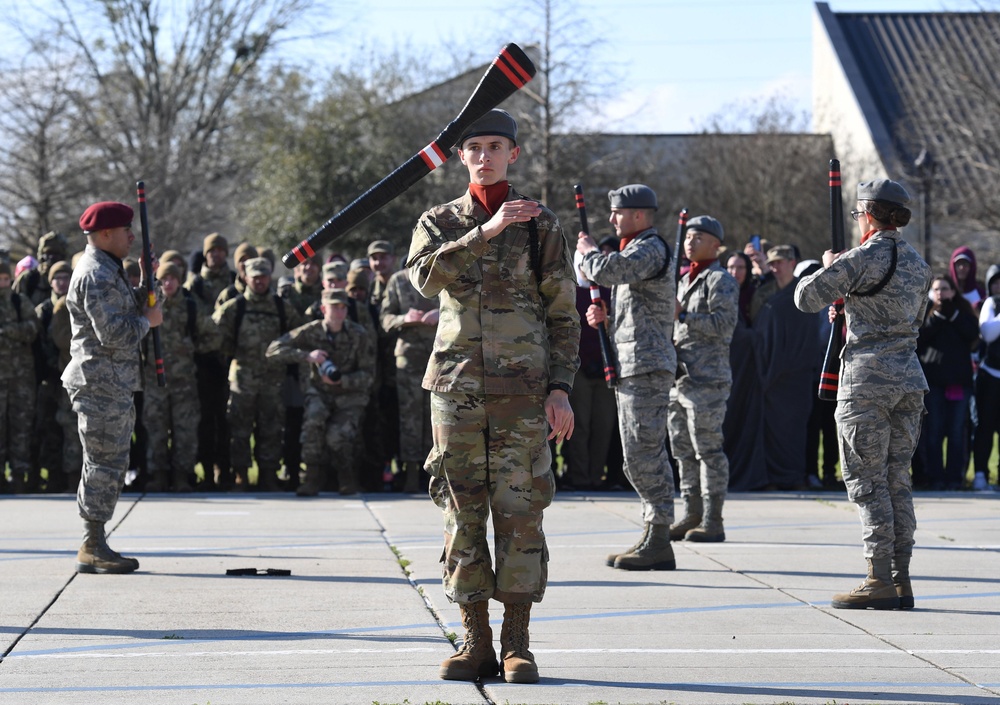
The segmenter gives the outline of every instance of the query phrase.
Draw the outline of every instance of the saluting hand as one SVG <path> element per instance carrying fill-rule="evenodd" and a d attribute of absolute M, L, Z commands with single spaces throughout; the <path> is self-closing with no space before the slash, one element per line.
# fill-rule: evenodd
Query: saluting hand
<path fill-rule="evenodd" d="M 538 202 L 527 200 L 516 200 L 503 203 L 500 208 L 486 224 L 481 227 L 484 237 L 488 241 L 499 235 L 510 223 L 519 222 L 526 222 L 540 215 L 541 207 Z"/>

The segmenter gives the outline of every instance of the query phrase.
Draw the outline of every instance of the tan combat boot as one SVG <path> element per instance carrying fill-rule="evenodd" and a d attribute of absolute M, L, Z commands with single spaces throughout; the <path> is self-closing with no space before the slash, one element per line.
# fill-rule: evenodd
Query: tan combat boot
<path fill-rule="evenodd" d="M 900 599 L 892 579 L 890 558 L 867 558 L 869 568 L 867 577 L 860 585 L 849 593 L 834 595 L 830 605 L 837 609 L 878 609 L 885 610 L 896 609 L 900 607 Z"/>
<path fill-rule="evenodd" d="M 539 679 L 538 669 L 533 655 L 529 650 L 529 633 L 528 628 L 532 603 L 505 604 L 505 609 L 500 638 L 501 648 L 502 668 L 505 681 L 509 683 L 537 683 Z"/>
<path fill-rule="evenodd" d="M 482 677 L 495 676 L 499 671 L 496 654 L 492 642 L 492 631 L 489 625 L 488 601 L 459 604 L 465 633 L 463 643 L 455 655 L 442 662 L 439 674 L 441 679 L 451 680 L 475 681 Z"/>
<path fill-rule="evenodd" d="M 688 531 L 697 527 L 701 524 L 703 513 L 703 505 L 702 496 L 690 494 L 682 497 L 684 504 L 684 518 L 670 526 L 670 536 L 671 540 L 678 541 L 684 539 Z"/>
<path fill-rule="evenodd" d="M 675 556 L 670 542 L 669 525 L 647 524 L 647 530 L 644 541 L 636 548 L 630 552 L 618 556 L 614 564 L 615 568 L 625 570 L 676 570 Z"/>
<path fill-rule="evenodd" d="M 111 549 L 106 542 L 104 523 L 95 521 L 85 521 L 84 543 L 78 551 L 76 569 L 78 573 L 99 574 L 113 574 L 130 573 L 138 569 L 139 563 L 136 559 L 124 557 Z"/>
<path fill-rule="evenodd" d="M 724 498 L 720 496 L 709 496 L 706 503 L 705 510 L 701 523 L 696 527 L 688 531 L 685 535 L 685 540 L 695 542 L 725 542 L 725 535 L 722 514 Z"/>
<path fill-rule="evenodd" d="M 302 497 L 312 497 L 317 496 L 322 489 L 325 482 L 325 473 L 322 464 L 306 464 L 301 483 L 296 490 L 296 495 Z"/>
<path fill-rule="evenodd" d="M 893 557 L 891 564 L 891 574 L 893 583 L 900 601 L 899 609 L 906 610 L 914 608 L 914 597 L 909 572 L 909 567 L 911 556 L 910 554 L 898 554 Z"/>
<path fill-rule="evenodd" d="M 616 560 L 622 555 L 632 553 L 645 543 L 651 526 L 648 522 L 645 526 L 643 534 L 637 542 L 631 547 L 620 553 L 607 554 L 606 565 L 610 567 L 615 567 Z"/>

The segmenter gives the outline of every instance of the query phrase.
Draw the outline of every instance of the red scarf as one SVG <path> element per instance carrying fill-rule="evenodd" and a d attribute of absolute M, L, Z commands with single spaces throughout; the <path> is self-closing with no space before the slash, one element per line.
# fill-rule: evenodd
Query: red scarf
<path fill-rule="evenodd" d="M 625 247 L 640 233 L 635 233 L 623 236 L 620 240 L 620 244 L 619 251 L 624 251 Z"/>
<path fill-rule="evenodd" d="M 885 227 L 873 229 L 866 232 L 861 238 L 861 244 L 865 244 L 875 233 L 882 231 L 896 231 L 896 227 L 886 226 Z"/>
<path fill-rule="evenodd" d="M 486 210 L 489 215 L 494 215 L 506 199 L 509 188 L 508 181 L 504 180 L 490 185 L 483 185 L 470 183 L 469 190 L 473 200 Z"/>
<path fill-rule="evenodd" d="M 701 272 L 709 268 L 713 263 L 717 261 L 716 257 L 711 259 L 691 262 L 691 265 L 689 273 L 689 282 L 693 282 Z"/>

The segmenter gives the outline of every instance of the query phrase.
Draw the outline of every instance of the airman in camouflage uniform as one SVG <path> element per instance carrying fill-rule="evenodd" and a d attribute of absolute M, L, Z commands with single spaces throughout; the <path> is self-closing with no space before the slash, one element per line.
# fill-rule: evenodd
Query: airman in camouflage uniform
<path fill-rule="evenodd" d="M 71 360 L 61 376 L 79 419 L 80 437 L 84 453 L 83 472 L 77 498 L 80 514 L 85 520 L 84 542 L 77 555 L 77 571 L 87 573 L 127 573 L 138 569 L 138 561 L 118 554 L 107 545 L 104 526 L 111 519 L 123 486 L 135 416 L 133 393 L 142 389 L 140 343 L 149 330 L 163 322 L 159 305 L 144 310 L 138 296 L 126 277 L 122 264 L 135 238 L 131 231 L 132 209 L 121 203 L 104 202 L 91 205 L 80 218 L 80 226 L 87 236 L 88 244 L 73 273 L 67 298 L 72 327 Z"/>
<path fill-rule="evenodd" d="M 296 491 L 298 496 L 316 496 L 323 487 L 326 463 L 332 457 L 336 465 L 340 489 L 343 494 L 352 494 L 358 490 L 352 454 L 360 426 L 361 412 L 367 404 L 374 374 L 375 358 L 373 341 L 363 327 L 347 319 L 348 296 L 343 289 L 327 289 L 322 294 L 323 320 L 310 322 L 287 333 L 271 343 L 267 350 L 267 358 L 276 362 L 309 364 L 309 383 L 304 397 L 305 417 L 301 434 L 302 454 L 306 466 L 303 481 Z M 336 367 L 337 372 L 331 376 L 324 373 L 322 366 L 329 361 Z"/>
<path fill-rule="evenodd" d="M 718 249 L 723 244 L 724 232 L 721 223 L 709 216 L 697 216 L 688 221 L 684 248 L 693 268 L 679 283 L 674 342 L 678 360 L 678 372 L 675 386 L 671 391 L 668 418 L 671 447 L 679 465 L 681 493 L 685 506 L 685 518 L 670 527 L 670 538 L 706 542 L 719 542 L 725 539 L 722 510 L 729 483 L 729 464 L 723 449 L 723 424 L 732 383 L 729 350 L 738 315 L 739 287 L 735 279 L 718 263 Z"/>
<path fill-rule="evenodd" d="M 226 418 L 228 399 L 228 386 L 226 373 L 227 361 L 220 350 L 195 354 L 200 415 L 197 458 L 204 471 L 203 490 L 218 487 L 226 488 L 231 484 L 229 449 L 229 433 Z M 204 237 L 202 252 L 206 260 L 200 271 L 193 274 L 185 286 L 195 296 L 204 315 L 211 316 L 215 310 L 215 301 L 223 291 L 233 283 L 236 274 L 227 265 L 228 244 L 225 238 L 216 232 Z"/>
<path fill-rule="evenodd" d="M 671 340 L 675 303 L 675 291 L 670 269 L 670 249 L 652 225 L 657 204 L 656 194 L 646 185 L 631 184 L 609 192 L 611 211 L 610 221 L 623 244 L 619 253 L 602 254 L 594 240 L 581 231 L 576 248 L 583 256 L 581 270 L 590 281 L 612 288 L 612 308 L 609 320 L 603 308 L 593 304 L 586 313 L 590 326 L 607 319 L 619 367 L 616 396 L 626 475 L 641 499 L 644 534 L 637 544 L 625 552 L 608 555 L 607 565 L 626 570 L 673 570 L 676 566 L 668 531 L 673 519 L 673 476 L 667 449 L 667 408 L 678 360 Z"/>
<path fill-rule="evenodd" d="M 462 650 L 441 665 L 442 679 L 473 680 L 498 671 L 487 609 L 490 597 L 506 604 L 500 641 L 505 679 L 509 682 L 537 682 L 539 672 L 527 645 L 531 602 L 542 601 L 547 580 L 547 549 L 542 528 L 542 511 L 552 500 L 554 485 L 548 441 L 572 435 L 573 415 L 567 398 L 579 363 L 579 316 L 575 307 L 575 280 L 567 244 L 554 213 L 519 194 L 506 181 L 507 167 L 518 159 L 515 122 L 506 112 L 495 109 L 474 123 L 458 142 L 460 159 L 469 171 L 471 187 L 462 197 L 424 212 L 414 230 L 407 264 L 412 284 L 425 298 L 440 296 L 440 322 L 422 387 L 432 392 L 433 448 L 424 465 L 431 477 L 430 493 L 445 518 L 444 587 L 448 599 L 460 603 L 466 634 Z M 497 562 L 492 567 L 485 522 L 492 510 Z"/>
<path fill-rule="evenodd" d="M 430 416 L 430 394 L 420 386 L 433 347 L 439 314 L 437 297 L 428 299 L 415 290 L 405 270 L 394 273 L 387 283 L 380 314 L 383 329 L 397 334 L 395 349 L 396 382 L 399 412 L 399 458 L 405 474 L 404 492 L 418 492 L 421 482 L 421 467 L 433 445 Z"/>
<path fill-rule="evenodd" d="M 859 507 L 868 571 L 867 579 L 852 592 L 833 596 L 832 606 L 838 608 L 908 609 L 914 606 L 908 571 L 916 526 L 909 469 L 920 431 L 924 395 L 928 387 L 915 350 L 931 279 L 931 269 L 896 229 L 909 223 L 908 195 L 900 184 L 885 179 L 858 184 L 858 210 L 852 212 L 862 233 L 861 246 L 839 254 L 827 251 L 823 258 L 825 268 L 800 280 L 795 291 L 795 305 L 804 312 L 818 312 L 843 297 L 848 332 L 842 353 L 837 412 L 841 465 L 849 498 Z"/>
<path fill-rule="evenodd" d="M 266 491 L 278 490 L 277 475 L 281 457 L 282 423 L 281 387 L 287 366 L 265 358 L 265 353 L 270 343 L 302 322 L 298 312 L 270 291 L 271 269 L 268 259 L 258 257 L 247 260 L 245 264 L 248 285 L 244 293 L 225 303 L 212 316 L 220 331 L 223 352 L 232 358 L 229 374 L 230 395 L 227 418 L 230 431 L 231 445 L 230 451 L 237 490 L 245 491 L 248 487 L 247 473 L 251 463 L 250 435 L 255 435 L 254 453 L 258 467 L 259 487 Z"/>
<path fill-rule="evenodd" d="M 35 311 L 41 327 L 36 342 L 36 371 L 40 368 L 35 425 L 37 468 L 47 468 L 46 492 L 62 492 L 69 486 L 76 490 L 82 465 L 82 452 L 80 448 L 76 420 L 59 376 L 69 361 L 69 344 L 71 333 L 68 310 L 64 302 L 72 272 L 70 265 L 64 260 L 53 264 L 49 269 L 48 276 L 51 292 L 49 299 L 37 305 Z M 67 484 L 67 472 L 75 475 L 75 482 Z M 69 422 L 67 428 L 62 427 L 64 421 Z"/>
<path fill-rule="evenodd" d="M 152 478 L 146 487 L 146 492 L 163 492 L 171 489 L 176 492 L 189 492 L 196 459 L 197 433 L 200 416 L 197 392 L 195 354 L 218 350 L 219 336 L 216 327 L 191 294 L 181 288 L 182 271 L 173 262 L 164 262 L 156 271 L 164 295 L 161 304 L 164 319 L 160 329 L 161 348 L 167 377 L 167 386 L 161 387 L 157 384 L 155 366 L 148 358 L 145 365 L 144 420 L 148 435 L 147 467 Z"/>
<path fill-rule="evenodd" d="M 34 421 L 36 391 L 35 366 L 32 345 L 40 329 L 33 305 L 27 296 L 13 292 L 10 265 L 0 262 L 0 486 L 4 483 L 4 468 L 9 461 L 11 472 L 11 488 L 13 492 L 23 492 L 26 479 L 31 471 L 30 440 Z"/>

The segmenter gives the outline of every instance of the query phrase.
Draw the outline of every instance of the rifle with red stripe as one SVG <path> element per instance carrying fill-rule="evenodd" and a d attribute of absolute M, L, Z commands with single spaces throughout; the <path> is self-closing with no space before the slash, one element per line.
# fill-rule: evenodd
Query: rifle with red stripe
<path fill-rule="evenodd" d="M 841 299 L 834 303 L 836 310 L 836 316 L 833 323 L 819 382 L 818 396 L 820 400 L 836 401 L 839 385 L 840 357 L 844 342 L 844 301 Z M 845 246 L 843 206 L 841 192 L 842 183 L 839 159 L 831 159 L 829 169 L 829 190 L 831 233 L 831 250 L 835 253 L 841 252 Z"/>
<path fill-rule="evenodd" d="M 137 195 L 139 207 L 142 241 L 142 251 L 141 264 L 147 289 L 147 301 L 150 308 L 156 305 L 155 282 L 155 274 L 152 270 L 152 251 L 149 233 L 144 181 L 137 181 Z M 153 343 L 156 375 L 158 386 L 162 387 L 166 385 L 165 369 L 159 327 L 150 330 Z"/>
<path fill-rule="evenodd" d="M 531 80 L 536 72 L 535 66 L 517 45 L 511 43 L 504 46 L 457 117 L 429 144 L 331 218 L 282 258 L 283 263 L 290 268 L 314 256 L 318 249 L 357 226 L 444 162 L 452 155 L 451 149 L 469 126 Z"/>
<path fill-rule="evenodd" d="M 613 348 L 610 341 L 605 323 L 603 321 L 597 326 L 606 382 L 608 387 L 615 387 L 617 383 L 617 364 Z M 582 184 L 576 184 L 574 187 L 576 203 L 581 223 L 581 231 L 589 235 L 589 224 L 587 218 Z M 593 281 L 589 281 L 589 290 L 592 303 L 599 306 L 603 305 L 599 288 Z"/>
<path fill-rule="evenodd" d="M 683 244 L 686 232 L 686 226 L 688 218 L 688 209 L 684 208 L 679 212 L 678 219 L 678 224 L 673 255 L 674 259 L 673 264 L 673 279 L 676 286 L 680 279 L 680 273 L 683 248 Z"/>

